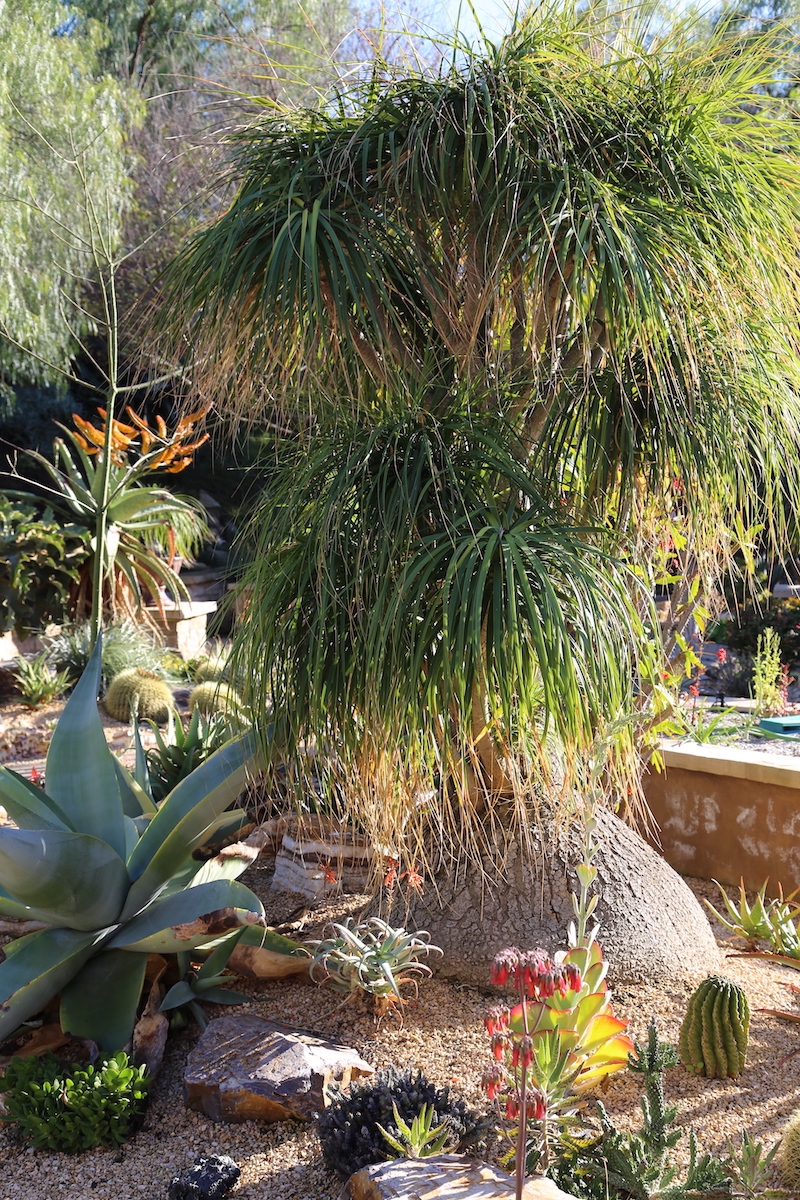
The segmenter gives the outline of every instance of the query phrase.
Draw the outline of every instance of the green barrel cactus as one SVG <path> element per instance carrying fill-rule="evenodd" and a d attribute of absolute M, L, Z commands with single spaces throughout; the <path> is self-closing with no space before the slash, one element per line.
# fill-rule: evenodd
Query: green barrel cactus
<path fill-rule="evenodd" d="M 117 720 L 128 722 L 134 709 L 140 719 L 149 719 L 159 723 L 167 721 L 174 706 L 174 702 L 171 690 L 164 680 L 154 673 L 143 668 L 133 668 L 121 672 L 112 679 L 104 700 L 105 707 L 109 714 Z"/>
<path fill-rule="evenodd" d="M 747 997 L 743 989 L 734 981 L 714 975 L 704 980 L 691 996 L 680 1034 L 679 1051 L 682 1063 L 691 1073 L 712 1078 L 736 1077 L 744 1068 L 747 1048 L 750 1012 Z"/>
<path fill-rule="evenodd" d="M 778 1150 L 777 1159 L 781 1182 L 791 1193 L 797 1195 L 800 1191 L 800 1110 L 796 1110 L 792 1114 L 784 1129 Z"/>
<path fill-rule="evenodd" d="M 222 682 L 209 680 L 193 688 L 189 697 L 189 707 L 191 712 L 198 710 L 205 715 L 216 713 L 241 715 L 243 707 L 242 699 L 233 688 Z"/>

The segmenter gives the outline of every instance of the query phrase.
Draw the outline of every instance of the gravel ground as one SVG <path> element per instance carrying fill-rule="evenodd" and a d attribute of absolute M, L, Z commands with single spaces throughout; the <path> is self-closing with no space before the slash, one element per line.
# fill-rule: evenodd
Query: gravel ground
<path fill-rule="evenodd" d="M 268 1126 L 253 1122 L 237 1125 L 215 1125 L 201 1115 L 186 1110 L 181 1099 L 181 1072 L 198 1033 L 185 1031 L 171 1039 L 142 1130 L 119 1152 L 99 1150 L 73 1157 L 30 1150 L 18 1141 L 11 1126 L 0 1131 L 0 1200 L 132 1200 L 137 1197 L 165 1197 L 170 1177 L 188 1167 L 201 1153 L 229 1153 L 242 1168 L 242 1177 L 231 1195 L 238 1200 L 299 1200 L 306 1197 L 335 1200 L 342 1184 L 324 1168 L 313 1128 L 291 1123 Z M 488 1051 L 481 1023 L 489 994 L 433 980 L 421 985 L 418 999 L 410 999 L 401 1021 L 389 1018 L 378 1025 L 367 1003 L 338 1008 L 336 995 L 296 979 L 243 986 L 253 997 L 247 1009 L 268 1018 L 278 1018 L 350 1044 L 376 1066 L 414 1063 L 439 1085 L 449 1084 L 475 1108 L 487 1108 L 477 1084 Z M 768 1147 L 776 1141 L 787 1115 L 800 1105 L 800 1056 L 782 1061 L 800 1045 L 800 1032 L 795 1025 L 754 1010 L 747 1068 L 739 1081 L 696 1080 L 679 1067 L 667 1073 L 667 1098 L 678 1104 L 680 1125 L 694 1125 L 702 1150 L 724 1152 L 727 1137 L 737 1138 L 744 1127 Z M 629 1019 L 632 1036 L 643 1040 L 650 1017 L 655 1016 L 663 1038 L 675 1042 L 692 986 L 680 983 L 635 987 L 615 993 L 615 1010 Z M 792 971 L 767 963 L 730 958 L 725 972 L 745 985 L 752 1007 L 793 1008 Z M 635 1078 L 624 1072 L 611 1079 L 603 1101 L 621 1125 L 637 1125 L 639 1092 Z M 274 920 L 298 899 L 267 892 Z M 246 882 L 264 893 L 269 872 L 255 868 Z M 714 897 L 713 885 L 690 880 L 698 896 Z M 340 914 L 347 905 L 339 901 L 321 915 Z M 210 1016 L 222 1012 L 209 1005 Z"/>

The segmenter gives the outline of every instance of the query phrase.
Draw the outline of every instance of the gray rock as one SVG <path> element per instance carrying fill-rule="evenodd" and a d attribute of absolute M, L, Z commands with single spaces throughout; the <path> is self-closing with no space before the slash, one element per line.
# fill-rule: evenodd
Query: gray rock
<path fill-rule="evenodd" d="M 345 1088 L 352 1080 L 373 1074 L 373 1068 L 353 1050 L 306 1031 L 263 1019 L 250 1013 L 217 1018 L 210 1022 L 188 1059 L 184 1080 L 184 1094 L 188 1107 L 204 1113 L 214 1121 L 239 1122 L 253 1119 L 273 1122 L 294 1119 L 307 1120 L 324 1108 L 324 1090 L 334 1082 Z"/>
<path fill-rule="evenodd" d="M 168 1191 L 168 1200 L 217 1200 L 227 1194 L 240 1177 L 241 1170 L 229 1156 L 210 1155 L 200 1158 L 193 1166 L 171 1181 Z"/>

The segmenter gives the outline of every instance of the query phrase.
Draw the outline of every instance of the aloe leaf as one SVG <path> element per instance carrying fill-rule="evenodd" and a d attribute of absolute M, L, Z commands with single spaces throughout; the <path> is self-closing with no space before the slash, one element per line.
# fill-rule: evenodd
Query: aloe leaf
<path fill-rule="evenodd" d="M 170 988 L 159 1007 L 159 1011 L 164 1012 L 191 1002 L 195 999 L 195 995 L 188 983 L 184 980 L 180 980 Z"/>
<path fill-rule="evenodd" d="M 65 986 L 92 955 L 97 938 L 96 933 L 85 933 L 63 928 L 38 931 L 11 942 L 5 949 L 5 958 L 0 964 L 0 1042 L 9 1036 L 21 1023 L 37 1013 L 47 1002 Z"/>
<path fill-rule="evenodd" d="M 106 742 L 97 707 L 101 673 L 102 637 L 99 635 L 88 664 L 66 704 L 51 741 L 46 762 L 46 779 L 49 793 L 74 827 L 107 843 L 122 859 L 125 849 L 125 835 L 122 807 L 114 758 Z"/>
<path fill-rule="evenodd" d="M 204 962 L 197 975 L 198 982 L 202 982 L 218 975 L 227 965 L 233 951 L 241 939 L 246 928 L 243 927 L 221 941 Z"/>
<path fill-rule="evenodd" d="M 251 996 L 235 991 L 224 986 L 207 986 L 197 985 L 197 994 L 196 998 L 208 1002 L 220 1004 L 241 1004 L 248 1003 L 252 1000 Z"/>
<path fill-rule="evenodd" d="M 116 923 L 130 885 L 124 861 L 104 842 L 88 835 L 54 830 L 32 831 L 2 828 L 0 832 L 0 884 L 17 900 L 50 915 L 49 919 L 59 925 L 81 930 L 100 929 Z"/>
<path fill-rule="evenodd" d="M 219 818 L 239 794 L 255 756 L 254 734 L 250 731 L 241 738 L 226 744 L 177 785 L 149 824 L 127 866 L 133 883 L 122 917 L 124 921 L 139 911 L 158 893 L 184 863 L 187 853 L 199 844 L 211 823 Z"/>
<path fill-rule="evenodd" d="M 104 949 L 87 962 L 62 991 L 60 1011 L 60 1022 L 63 1031 L 75 1037 L 88 1039 L 95 1042 L 102 1053 L 109 1054 L 124 1049 L 131 1040 L 146 970 L 147 956 L 131 954 L 120 950 Z"/>
<path fill-rule="evenodd" d="M 263 917 L 263 905 L 249 889 L 236 881 L 222 880 L 209 882 L 157 900 L 119 929 L 109 941 L 109 946 L 151 952 L 171 952 L 188 949 L 217 939 L 241 925 L 250 923 L 244 917 Z"/>
<path fill-rule="evenodd" d="M 10 817 L 21 829 L 50 829 L 75 830 L 73 826 L 55 802 L 40 788 L 9 768 L 0 765 L 0 801 Z"/>

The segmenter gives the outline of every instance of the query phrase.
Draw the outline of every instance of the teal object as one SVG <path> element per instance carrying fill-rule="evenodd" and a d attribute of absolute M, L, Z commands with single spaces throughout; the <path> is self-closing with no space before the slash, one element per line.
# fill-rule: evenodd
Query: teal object
<path fill-rule="evenodd" d="M 772 717 L 759 719 L 759 728 L 763 729 L 769 732 L 785 735 L 794 736 L 800 735 L 800 716 L 787 716 L 783 717 Z"/>

